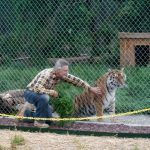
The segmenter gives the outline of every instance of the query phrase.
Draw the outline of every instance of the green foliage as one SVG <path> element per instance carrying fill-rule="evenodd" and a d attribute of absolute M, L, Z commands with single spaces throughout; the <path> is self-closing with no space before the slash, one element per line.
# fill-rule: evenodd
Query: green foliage
<path fill-rule="evenodd" d="M 2 31 L 3 35 L 1 36 L 2 40 L 2 47 L 1 52 L 5 55 L 13 58 L 18 57 L 25 51 L 26 55 L 30 55 L 36 62 L 36 58 L 42 59 L 44 57 L 62 57 L 75 56 L 79 54 L 86 42 L 87 48 L 90 43 L 88 42 L 90 37 L 89 33 L 90 19 L 92 17 L 92 13 L 88 9 L 85 3 L 82 2 L 73 4 L 72 2 L 58 1 L 49 1 L 47 4 L 47 1 L 35 1 L 31 0 L 25 1 L 19 1 L 11 2 L 7 3 L 2 1 L 3 5 L 7 8 L 11 8 L 12 13 L 8 13 L 7 9 L 1 10 L 6 13 L 6 19 L 5 17 Z M 12 23 L 9 29 L 9 26 L 5 26 L 10 19 Z M 9 36 L 5 33 L 8 32 Z M 14 19 L 17 18 L 17 20 Z"/>
<path fill-rule="evenodd" d="M 85 5 L 81 2 L 82 3 L 75 3 L 73 6 L 72 3 L 68 3 L 67 5 L 64 3 L 62 3 L 56 15 L 58 17 L 54 18 L 55 23 L 54 30 L 54 35 L 52 39 L 52 45 L 51 49 L 50 56 L 55 57 L 62 57 L 77 56 L 81 53 L 84 46 L 87 47 L 91 44 L 89 39 L 90 37 L 90 31 L 89 27 L 90 23 L 90 19 L 92 15 Z"/>
<path fill-rule="evenodd" d="M 113 53 L 112 48 L 112 42 L 116 37 L 115 33 L 116 34 L 115 30 L 112 26 L 108 25 L 104 24 L 106 25 L 101 26 L 97 32 L 93 35 L 94 43 L 94 47 L 92 53 L 92 55 L 96 56 L 100 56 L 106 54 L 104 53 L 111 54 Z"/>
<path fill-rule="evenodd" d="M 89 55 L 102 56 L 106 53 L 110 54 L 115 55 L 119 53 L 118 32 L 149 32 L 150 28 L 148 24 L 150 23 L 149 14 L 149 7 L 150 3 L 146 0 L 133 1 L 131 0 L 113 1 L 115 0 L 97 1 L 73 1 L 61 0 L 63 1 L 53 0 L 49 1 L 27 0 L 17 1 L 1 0 L 0 3 L 3 7 L 0 8 L 2 13 L 1 18 L 1 32 L 0 36 L 1 44 L 0 53 L 7 59 L 16 58 L 24 55 L 32 57 L 32 61 L 34 64 L 38 64 L 39 60 L 44 62 L 46 58 L 51 57 L 63 57 L 78 56 L 81 54 L 85 53 Z"/>
<path fill-rule="evenodd" d="M 25 140 L 23 136 L 21 135 L 15 135 L 11 140 L 11 147 L 14 148 L 19 145 L 25 145 Z"/>
<path fill-rule="evenodd" d="M 73 100 L 76 94 L 77 96 L 81 91 L 81 89 L 79 88 L 74 87 L 71 85 L 67 83 L 63 83 L 59 85 L 58 85 L 56 89 L 58 91 L 59 95 L 59 97 L 54 99 L 52 102 L 54 106 L 54 107 L 61 117 L 68 117 L 73 115 Z"/>
<path fill-rule="evenodd" d="M 147 0 L 143 0 L 137 1 L 129 0 L 127 1 L 126 1 L 123 7 L 118 10 L 117 15 L 118 16 L 114 16 L 114 18 L 113 23 L 115 24 L 119 31 L 130 32 L 146 32 L 150 31 L 150 27 L 148 25 L 150 20 L 146 18 L 149 16 L 150 9 L 149 11 L 149 5 L 150 5 L 148 1 Z"/>
<path fill-rule="evenodd" d="M 73 104 L 72 99 L 71 101 L 68 97 L 67 99 L 65 96 L 61 98 L 57 98 L 59 99 L 55 100 L 54 105 L 55 109 L 56 107 L 56 112 L 58 112 L 59 113 L 61 117 L 67 117 L 72 115 L 73 108 Z"/>

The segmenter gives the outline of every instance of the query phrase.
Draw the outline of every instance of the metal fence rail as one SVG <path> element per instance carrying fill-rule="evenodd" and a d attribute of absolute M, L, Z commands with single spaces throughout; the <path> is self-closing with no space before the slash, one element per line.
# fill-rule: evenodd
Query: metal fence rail
<path fill-rule="evenodd" d="M 0 92 L 3 93 L 9 90 L 21 89 L 25 89 L 27 85 L 34 77 L 41 70 L 52 66 L 57 58 L 66 58 L 71 63 L 70 72 L 93 85 L 94 85 L 96 80 L 110 69 L 117 69 L 123 67 L 127 77 L 128 88 L 120 89 L 117 91 L 116 98 L 116 111 L 119 113 L 148 108 L 150 107 L 150 25 L 150 3 L 146 0 L 92 0 L 39 0 L 1 0 L 0 3 L 0 83 Z M 67 89 L 63 94 L 63 96 L 70 101 L 76 95 L 80 93 L 75 87 L 63 85 L 59 88 Z M 1 113 L 12 114 L 14 113 L 8 109 L 4 109 L 2 100 L 0 109 Z M 69 101 L 64 101 L 64 106 L 67 102 Z M 15 107 L 15 103 L 10 104 Z"/>

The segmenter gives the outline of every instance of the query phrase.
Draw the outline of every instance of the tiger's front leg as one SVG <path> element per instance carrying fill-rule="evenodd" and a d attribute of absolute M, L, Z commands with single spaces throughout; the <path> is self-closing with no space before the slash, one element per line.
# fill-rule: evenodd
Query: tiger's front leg
<path fill-rule="evenodd" d="M 111 108 L 109 111 L 110 118 L 111 122 L 117 122 L 117 117 L 115 117 L 115 102 L 112 103 L 110 108 Z"/>
<path fill-rule="evenodd" d="M 117 123 L 117 117 L 113 116 L 115 115 L 115 112 L 109 112 L 110 117 L 110 121 L 115 123 L 116 121 Z"/>
<path fill-rule="evenodd" d="M 96 120 L 99 122 L 103 122 L 103 117 L 102 119 L 103 115 L 103 108 L 104 110 L 103 105 L 101 102 L 97 102 L 95 103 L 96 111 L 96 116 L 99 117 L 101 117 Z"/>

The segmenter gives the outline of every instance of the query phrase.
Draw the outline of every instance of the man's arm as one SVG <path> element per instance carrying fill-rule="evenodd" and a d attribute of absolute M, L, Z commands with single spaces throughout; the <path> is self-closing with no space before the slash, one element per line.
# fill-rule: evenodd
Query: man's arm
<path fill-rule="evenodd" d="M 66 82 L 73 84 L 75 86 L 82 87 L 86 89 L 90 89 L 91 88 L 89 84 L 81 79 L 70 74 L 69 74 L 66 76 L 62 77 L 62 79 Z"/>
<path fill-rule="evenodd" d="M 96 94 L 100 95 L 101 93 L 101 89 L 98 87 L 92 87 L 86 82 L 81 79 L 70 74 L 68 74 L 68 75 L 63 77 L 62 79 L 67 82 L 72 84 L 76 86 L 82 87 L 88 90 L 89 90 L 95 94 Z"/>
<path fill-rule="evenodd" d="M 47 90 L 44 86 L 40 85 L 39 86 L 34 88 L 34 91 L 38 93 L 44 93 L 54 97 L 57 97 L 58 95 L 57 91 L 48 89 Z"/>

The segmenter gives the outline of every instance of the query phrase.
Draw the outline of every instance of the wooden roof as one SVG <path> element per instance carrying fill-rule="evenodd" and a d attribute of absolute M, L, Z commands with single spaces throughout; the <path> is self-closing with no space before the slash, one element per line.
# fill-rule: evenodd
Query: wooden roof
<path fill-rule="evenodd" d="M 136 33 L 124 32 L 120 32 L 119 34 L 119 38 L 122 38 L 120 39 L 125 38 L 130 38 L 133 39 L 131 38 L 136 39 L 140 39 L 138 38 L 143 39 L 150 39 L 150 33 Z"/>

